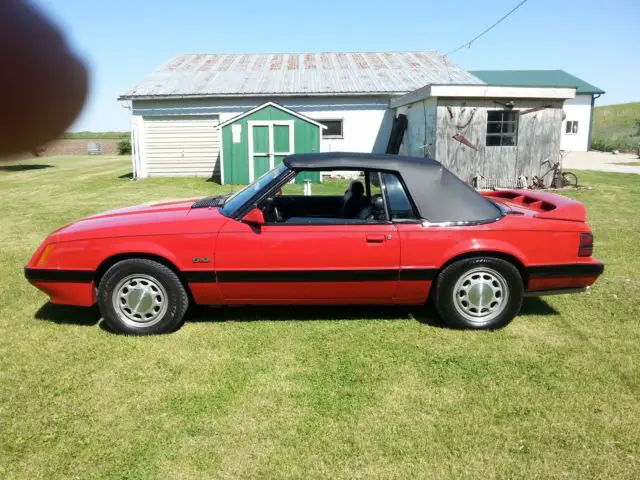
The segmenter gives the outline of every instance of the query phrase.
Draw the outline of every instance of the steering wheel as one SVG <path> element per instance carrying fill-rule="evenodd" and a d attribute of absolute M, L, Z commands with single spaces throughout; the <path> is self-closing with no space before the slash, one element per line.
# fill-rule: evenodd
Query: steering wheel
<path fill-rule="evenodd" d="M 284 221 L 284 218 L 281 213 L 277 206 L 273 205 L 272 211 L 274 219 L 274 220 L 276 223 L 280 223 Z"/>
<path fill-rule="evenodd" d="M 265 215 L 265 219 L 270 222 L 275 222 L 279 223 L 284 221 L 284 218 L 281 212 L 275 204 L 272 198 L 268 198 L 265 202 L 263 209 L 263 214 Z"/>

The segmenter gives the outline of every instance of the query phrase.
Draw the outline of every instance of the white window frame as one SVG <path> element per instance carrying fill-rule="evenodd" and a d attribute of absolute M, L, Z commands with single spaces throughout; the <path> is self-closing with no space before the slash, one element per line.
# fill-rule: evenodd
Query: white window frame
<path fill-rule="evenodd" d="M 316 119 L 316 121 L 322 124 L 327 128 L 324 122 L 340 122 L 341 128 L 341 135 L 325 135 L 324 130 L 325 129 L 321 129 L 321 135 L 323 139 L 331 140 L 334 139 L 344 139 L 344 118 L 338 118 L 334 117 L 332 118 L 328 118 Z"/>
<path fill-rule="evenodd" d="M 486 124 L 485 145 L 487 148 L 500 147 L 517 147 L 518 145 L 520 121 L 520 111 L 512 109 L 492 109 L 487 111 Z M 504 133 L 501 128 L 501 133 L 489 133 L 489 124 L 499 124 L 503 127 L 506 123 L 515 125 L 514 132 Z M 494 113 L 497 112 L 502 113 L 501 120 L 489 120 L 489 113 Z M 487 143 L 489 138 L 498 138 L 500 142 L 498 145 L 490 145 Z M 502 143 L 502 138 L 513 138 L 513 145 L 506 145 Z M 504 115 L 506 114 L 515 115 L 515 120 L 504 120 Z"/>
<path fill-rule="evenodd" d="M 565 125 L 564 134 L 567 135 L 577 135 L 579 132 L 579 121 L 577 120 L 567 120 Z M 571 126 L 570 131 L 566 131 L 569 126 Z M 573 131 L 573 124 L 575 124 L 575 131 Z"/>

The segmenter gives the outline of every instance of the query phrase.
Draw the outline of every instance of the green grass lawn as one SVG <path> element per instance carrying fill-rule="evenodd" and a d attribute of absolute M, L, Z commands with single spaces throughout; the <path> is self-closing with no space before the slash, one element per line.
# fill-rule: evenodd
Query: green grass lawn
<path fill-rule="evenodd" d="M 615 165 L 632 166 L 640 166 L 640 161 L 636 161 L 638 162 L 623 162 L 615 163 Z"/>
<path fill-rule="evenodd" d="M 423 308 L 268 308 L 198 309 L 176 334 L 143 338 L 116 336 L 102 329 L 96 311 L 47 305 L 47 298 L 24 280 L 22 267 L 49 231 L 90 213 L 153 200 L 199 196 L 230 190 L 200 179 L 129 180 L 130 159 L 106 157 L 44 158 L 0 167 L 0 243 L 0 478 L 461 478 L 640 478 L 640 183 L 634 175 L 579 172 L 581 182 L 594 188 L 570 193 L 586 203 L 596 239 L 595 255 L 605 261 L 608 269 L 590 294 L 526 300 L 522 314 L 508 328 L 497 332 L 460 332 L 434 326 L 434 318 Z M 333 182 L 313 189 L 344 190 L 344 183 Z"/>

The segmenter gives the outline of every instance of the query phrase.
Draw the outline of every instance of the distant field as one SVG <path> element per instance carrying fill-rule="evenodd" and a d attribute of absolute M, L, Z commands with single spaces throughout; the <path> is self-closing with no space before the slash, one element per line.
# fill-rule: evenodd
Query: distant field
<path fill-rule="evenodd" d="M 67 132 L 63 134 L 62 138 L 65 139 L 114 139 L 127 138 L 130 136 L 130 132 L 126 131 L 122 132 L 116 131 L 99 132 L 87 131 L 83 131 L 79 132 Z"/>
<path fill-rule="evenodd" d="M 594 111 L 594 123 L 592 149 L 607 151 L 615 150 L 626 151 L 635 151 L 640 144 L 640 102 L 612 105 L 596 107 Z"/>

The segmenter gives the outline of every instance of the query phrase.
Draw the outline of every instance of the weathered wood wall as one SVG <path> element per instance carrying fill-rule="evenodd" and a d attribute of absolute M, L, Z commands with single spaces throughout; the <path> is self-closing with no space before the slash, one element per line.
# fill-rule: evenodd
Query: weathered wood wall
<path fill-rule="evenodd" d="M 525 175 L 530 182 L 533 175 L 540 176 L 550 168 L 542 163 L 546 160 L 558 161 L 560 147 L 562 115 L 562 102 L 548 100 L 516 99 L 514 110 L 520 110 L 517 146 L 486 146 L 487 111 L 506 109 L 499 102 L 506 103 L 511 99 L 468 99 L 464 100 L 439 98 L 437 108 L 437 119 L 435 157 L 463 180 L 469 182 L 477 175 L 483 175 L 485 186 L 516 187 L 518 176 Z M 451 137 L 459 133 L 476 146 L 477 150 L 464 145 Z M 551 107 L 528 113 L 522 113 L 526 110 L 551 104 Z"/>
<path fill-rule="evenodd" d="M 436 128 L 437 124 L 436 116 L 437 108 L 437 99 L 433 98 L 429 98 L 415 103 L 406 108 L 400 109 L 398 111 L 407 115 L 408 125 L 401 147 L 400 154 L 414 156 L 432 156 L 435 158 Z"/>

